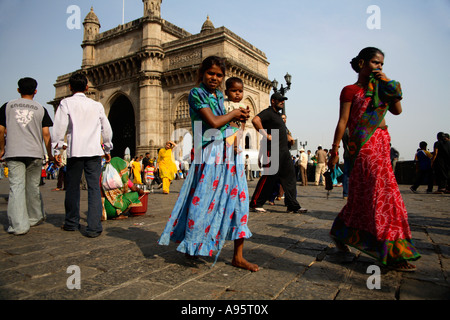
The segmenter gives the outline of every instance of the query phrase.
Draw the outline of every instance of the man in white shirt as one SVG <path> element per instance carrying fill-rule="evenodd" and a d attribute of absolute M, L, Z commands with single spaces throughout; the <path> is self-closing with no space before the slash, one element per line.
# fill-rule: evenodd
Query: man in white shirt
<path fill-rule="evenodd" d="M 103 229 L 101 224 L 102 210 L 101 194 L 99 181 L 101 173 L 101 157 L 105 156 L 107 162 L 111 160 L 110 152 L 112 148 L 112 130 L 109 122 L 105 114 L 103 105 L 85 96 L 84 92 L 88 91 L 88 80 L 82 73 L 76 73 L 69 78 L 70 89 L 73 93 L 73 96 L 62 100 L 55 114 L 55 120 L 53 132 L 53 141 L 56 149 L 62 148 L 67 131 L 67 163 L 66 174 L 65 221 L 62 229 L 68 231 L 74 231 L 80 228 L 79 222 L 80 218 L 80 183 L 83 170 L 88 187 L 88 206 L 86 236 L 91 237 L 96 237 L 100 235 Z"/>
<path fill-rule="evenodd" d="M 300 151 L 300 158 L 299 160 L 301 177 L 303 186 L 307 186 L 308 184 L 307 175 L 307 171 L 308 157 L 305 153 L 303 148 L 302 148 L 298 151 Z"/>

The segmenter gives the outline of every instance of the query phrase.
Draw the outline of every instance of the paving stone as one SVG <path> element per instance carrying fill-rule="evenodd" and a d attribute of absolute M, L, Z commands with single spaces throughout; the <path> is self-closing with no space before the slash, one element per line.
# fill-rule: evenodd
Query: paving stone
<path fill-rule="evenodd" d="M 308 209 L 307 214 L 287 214 L 282 201 L 276 201 L 274 206 L 266 205 L 267 213 L 250 213 L 249 224 L 253 237 L 245 241 L 244 252 L 246 259 L 259 265 L 261 270 L 255 273 L 233 267 L 231 263 L 234 246 L 232 240 L 226 243 L 214 265 L 215 257 L 202 257 L 193 261 L 176 251 L 177 245 L 161 246 L 157 244 L 180 190 L 183 180 L 174 180 L 169 197 L 158 190 L 150 196 L 146 215 L 122 220 L 103 221 L 104 231 L 100 237 L 93 239 L 82 236 L 86 226 L 87 192 L 81 190 L 81 231 L 67 232 L 60 229 L 64 221 L 64 192 L 51 191 L 56 185 L 56 180 L 47 181 L 41 188 L 47 213 L 47 220 L 21 237 L 6 233 L 8 225 L 6 200 L 0 198 L 0 224 L 4 227 L 0 232 L 0 300 L 258 300 L 262 301 L 273 300 L 437 300 L 449 298 L 450 250 L 449 195 L 412 194 L 407 186 L 399 186 L 408 211 L 413 238 L 422 256 L 416 263 L 418 270 L 414 273 L 400 273 L 381 266 L 372 258 L 354 249 L 352 257 L 346 263 L 333 254 L 335 248 L 329 236 L 329 230 L 336 216 L 345 204 L 340 189 L 333 190 L 327 200 L 324 187 L 298 186 L 298 198 L 302 206 Z M 67 268 L 72 265 L 79 266 L 81 275 L 81 288 L 70 290 L 67 285 L 68 277 Z M 381 288 L 372 290 L 367 287 L 368 267 L 373 265 L 380 267 Z M 7 195 L 9 188 L 8 181 L 4 178 L 0 183 L 0 194 Z M 253 192 L 257 181 L 249 182 L 249 193 Z"/>
<path fill-rule="evenodd" d="M 405 279 L 402 284 L 400 290 L 399 299 L 402 300 L 450 300 L 450 288 L 447 286 L 437 284 L 433 282 L 427 281 L 423 281 L 411 279 Z"/>
<path fill-rule="evenodd" d="M 148 300 L 165 293 L 170 289 L 170 286 L 160 284 L 156 284 L 148 281 L 139 280 L 130 283 L 126 283 L 122 286 L 110 292 L 102 293 L 100 296 L 94 297 L 95 299 L 106 300 Z"/>

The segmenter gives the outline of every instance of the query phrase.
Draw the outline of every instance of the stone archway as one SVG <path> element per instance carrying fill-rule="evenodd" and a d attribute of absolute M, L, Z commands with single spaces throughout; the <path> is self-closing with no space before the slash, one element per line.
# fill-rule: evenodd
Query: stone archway
<path fill-rule="evenodd" d="M 244 100 L 244 104 L 248 106 L 250 110 L 250 121 L 247 121 L 246 126 L 244 132 L 244 144 L 245 150 L 251 149 L 255 150 L 259 149 L 259 145 L 258 140 L 259 137 L 257 132 L 254 128 L 251 122 L 251 118 L 252 119 L 255 117 L 256 113 L 256 106 L 254 102 L 254 100 L 249 97 L 248 97 Z"/>
<path fill-rule="evenodd" d="M 123 158 L 125 150 L 128 146 L 132 158 L 136 155 L 136 136 L 135 115 L 132 103 L 130 101 L 125 95 L 119 95 L 111 105 L 108 117 L 110 123 L 113 131 L 113 149 L 111 152 L 111 157 L 119 157 Z"/>
<path fill-rule="evenodd" d="M 176 100 L 175 108 L 173 108 L 174 112 L 171 119 L 174 119 L 173 126 L 174 130 L 171 134 L 171 140 L 178 142 L 177 152 L 176 156 L 177 160 L 186 159 L 190 162 L 190 152 L 193 146 L 192 128 L 190 115 L 189 111 L 188 94 L 184 94 Z"/>

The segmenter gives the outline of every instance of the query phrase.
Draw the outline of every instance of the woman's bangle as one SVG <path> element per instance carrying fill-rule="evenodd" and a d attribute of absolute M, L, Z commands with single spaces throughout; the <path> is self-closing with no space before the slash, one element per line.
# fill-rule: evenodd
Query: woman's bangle
<path fill-rule="evenodd" d="M 338 156 L 339 155 L 338 151 L 334 152 L 331 152 L 331 156 Z"/>
<path fill-rule="evenodd" d="M 340 147 L 339 144 L 332 144 L 332 147 L 336 147 L 339 148 Z"/>

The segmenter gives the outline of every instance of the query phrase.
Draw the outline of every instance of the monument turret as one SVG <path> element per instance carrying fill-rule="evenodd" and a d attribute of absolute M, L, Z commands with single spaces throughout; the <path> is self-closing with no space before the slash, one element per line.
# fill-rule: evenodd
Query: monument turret
<path fill-rule="evenodd" d="M 101 26 L 98 18 L 94 12 L 93 8 L 92 6 L 90 11 L 85 18 L 83 22 L 84 30 L 83 41 L 81 45 L 83 51 L 82 68 L 84 69 L 94 65 L 95 63 L 95 41 L 96 37 L 99 33 L 100 28 Z"/>
<path fill-rule="evenodd" d="M 149 17 L 160 18 L 161 16 L 161 6 L 162 0 L 142 0 L 144 4 L 144 17 Z"/>

